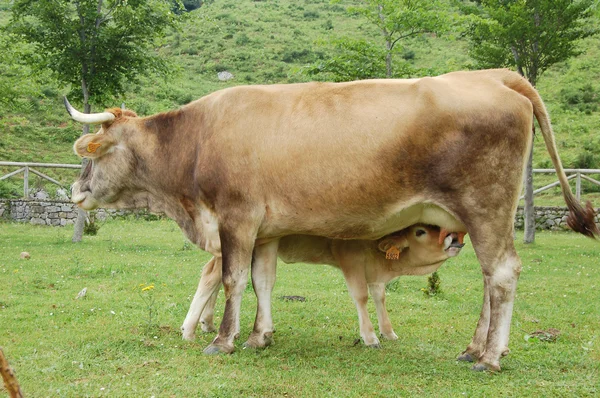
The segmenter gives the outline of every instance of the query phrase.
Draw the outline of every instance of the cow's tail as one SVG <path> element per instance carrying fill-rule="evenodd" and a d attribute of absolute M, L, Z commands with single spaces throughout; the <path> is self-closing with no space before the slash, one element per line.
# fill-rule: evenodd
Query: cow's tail
<path fill-rule="evenodd" d="M 546 108 L 536 89 L 525 79 L 516 73 L 507 71 L 503 80 L 506 86 L 518 92 L 528 98 L 532 104 L 534 114 L 540 126 L 545 144 L 557 174 L 562 189 L 562 193 L 569 210 L 567 221 L 568 226 L 575 231 L 592 238 L 597 238 L 600 234 L 598 227 L 595 223 L 595 213 L 592 205 L 589 200 L 584 208 L 581 204 L 575 197 L 572 192 L 566 175 L 563 168 L 556 146 L 554 135 Z"/>

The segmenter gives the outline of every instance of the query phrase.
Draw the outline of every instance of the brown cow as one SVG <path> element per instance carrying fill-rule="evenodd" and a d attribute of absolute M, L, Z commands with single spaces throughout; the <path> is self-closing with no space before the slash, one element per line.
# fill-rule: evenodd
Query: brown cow
<path fill-rule="evenodd" d="M 225 310 L 219 333 L 205 353 L 232 352 L 239 325 L 239 313 L 250 264 L 258 302 L 257 319 L 249 341 L 260 347 L 269 343 L 273 328 L 270 306 L 279 237 L 302 234 L 332 238 L 374 240 L 417 223 L 437 225 L 450 231 L 467 231 L 482 268 L 485 292 L 481 314 L 473 339 L 459 359 L 477 361 L 474 370 L 500 369 L 500 357 L 506 353 L 516 287 L 522 265 L 513 245 L 512 229 L 526 162 L 532 143 L 533 115 L 538 120 L 546 146 L 556 170 L 570 214 L 569 225 L 578 232 L 594 237 L 599 234 L 591 204 L 584 209 L 573 196 L 560 161 L 546 109 L 536 90 L 518 74 L 507 70 L 485 70 L 406 80 L 370 80 L 342 83 L 317 83 L 232 87 L 212 93 L 177 110 L 141 118 L 116 108 L 99 114 L 84 115 L 67 106 L 73 118 L 84 123 L 102 123 L 99 133 L 82 136 L 73 146 L 79 155 L 93 160 L 73 187 L 73 201 L 86 210 L 100 205 L 120 208 L 142 206 L 161 211 L 174 218 L 191 241 L 222 259 Z"/>
<path fill-rule="evenodd" d="M 461 233 L 448 234 L 441 232 L 439 227 L 417 224 L 376 241 L 368 240 L 338 240 L 306 235 L 289 235 L 280 239 L 277 255 L 286 263 L 306 263 L 327 264 L 339 268 L 343 272 L 349 291 L 357 308 L 361 338 L 366 345 L 372 347 L 380 347 L 380 343 L 375 333 L 367 311 L 368 292 L 372 295 L 376 309 L 380 333 L 385 339 L 394 340 L 398 338 L 393 330 L 385 304 L 385 285 L 393 279 L 402 275 L 423 275 L 434 272 L 442 265 L 445 260 L 458 254 L 463 246 Z M 185 340 L 193 340 L 198 321 L 205 332 L 214 331 L 213 317 L 215 304 L 221 282 L 221 258 L 213 257 L 203 268 L 201 279 L 187 315 L 181 328 Z"/>

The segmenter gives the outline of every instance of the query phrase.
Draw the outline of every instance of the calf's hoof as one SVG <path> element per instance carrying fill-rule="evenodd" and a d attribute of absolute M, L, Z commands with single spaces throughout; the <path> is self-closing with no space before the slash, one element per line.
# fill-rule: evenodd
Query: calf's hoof
<path fill-rule="evenodd" d="M 201 328 L 203 332 L 207 333 L 211 333 L 216 332 L 216 328 L 214 325 L 214 324 L 201 321 Z"/>
<path fill-rule="evenodd" d="M 273 344 L 273 332 L 267 332 L 263 334 L 252 332 L 248 339 L 244 344 L 244 348 L 252 348 L 256 349 L 260 348 L 264 348 Z"/>
<path fill-rule="evenodd" d="M 380 343 L 373 343 L 375 344 L 371 344 L 367 345 L 368 348 L 377 349 L 381 349 L 382 347 Z"/>
<path fill-rule="evenodd" d="M 231 347 L 222 345 L 217 345 L 213 343 L 206 347 L 203 351 L 204 354 L 209 355 L 225 354 L 229 354 L 233 353 L 235 349 L 233 345 Z"/>
<path fill-rule="evenodd" d="M 190 328 L 187 329 L 182 326 L 180 329 L 182 333 L 182 336 L 183 340 L 192 341 L 195 339 L 195 335 L 194 331 Z"/>
<path fill-rule="evenodd" d="M 398 340 L 398 336 L 392 331 L 391 333 L 382 333 L 381 336 L 386 339 L 389 340 Z"/>

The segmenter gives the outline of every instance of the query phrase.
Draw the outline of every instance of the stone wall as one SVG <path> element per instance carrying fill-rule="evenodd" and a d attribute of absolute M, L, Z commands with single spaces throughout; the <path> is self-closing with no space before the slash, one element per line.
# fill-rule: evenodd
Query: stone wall
<path fill-rule="evenodd" d="M 38 225 L 45 225 L 62 226 L 74 223 L 77 215 L 77 207 L 72 202 L 45 200 L 46 201 L 24 200 L 16 200 L 0 199 L 0 217 L 14 221 L 21 222 L 27 222 Z M 536 226 L 538 230 L 567 230 L 566 219 L 568 212 L 567 208 L 559 207 L 536 207 Z M 91 212 L 96 219 L 102 221 L 108 219 L 122 217 L 133 213 L 132 211 L 105 209 L 98 209 Z M 522 230 L 524 225 L 523 216 L 523 209 L 519 207 L 515 220 L 515 227 Z M 596 209 L 596 223 L 600 225 L 600 209 Z M 139 211 L 135 213 L 148 213 L 144 211 Z"/>
<path fill-rule="evenodd" d="M 64 226 L 74 223 L 77 216 L 77 206 L 71 202 L 65 201 L 47 200 L 41 201 L 20 199 L 16 200 L 0 199 L 0 217 L 9 220 L 19 222 L 27 222 L 36 225 Z M 108 219 L 122 217 L 132 213 L 132 211 L 108 209 L 98 209 L 91 212 L 95 219 L 102 221 Z"/>

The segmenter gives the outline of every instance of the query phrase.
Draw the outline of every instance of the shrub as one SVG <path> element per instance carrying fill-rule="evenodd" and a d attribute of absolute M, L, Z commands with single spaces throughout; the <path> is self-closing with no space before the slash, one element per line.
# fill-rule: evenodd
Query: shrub
<path fill-rule="evenodd" d="M 235 43 L 235 44 L 241 46 L 250 43 L 250 38 L 244 33 L 242 33 L 236 38 Z"/>
<path fill-rule="evenodd" d="M 414 59 L 415 57 L 415 52 L 412 50 L 408 49 L 404 49 L 401 54 L 401 57 L 405 60 L 409 61 Z"/>
<path fill-rule="evenodd" d="M 441 281 L 437 272 L 435 272 L 429 276 L 427 282 L 427 287 L 422 289 L 421 289 L 425 295 L 429 297 L 437 295 L 441 293 Z"/>
<path fill-rule="evenodd" d="M 296 50 L 290 50 L 288 49 L 283 51 L 282 57 L 282 61 L 286 63 L 293 63 L 291 62 L 301 63 L 310 62 L 314 60 L 314 56 L 312 52 L 308 49 Z"/>
<path fill-rule="evenodd" d="M 562 89 L 560 93 L 565 108 L 573 107 L 582 112 L 589 114 L 598 110 L 598 104 L 599 98 L 597 90 L 589 82 L 583 86 L 577 87 L 570 86 Z"/>
<path fill-rule="evenodd" d="M 303 14 L 304 18 L 307 19 L 318 19 L 319 17 L 319 13 L 315 11 L 305 11 Z"/>
<path fill-rule="evenodd" d="M 93 236 L 97 235 L 97 233 L 100 228 L 100 227 L 97 223 L 93 214 L 94 213 L 90 213 L 89 218 L 86 222 L 83 231 L 84 235 Z"/>
<path fill-rule="evenodd" d="M 0 198 L 5 199 L 13 199 L 20 198 L 23 193 L 23 187 L 22 182 L 18 183 L 15 181 L 2 180 L 0 183 Z M 5 173 L 0 172 L 0 175 L 3 175 Z"/>
<path fill-rule="evenodd" d="M 598 164 L 595 154 L 587 150 L 583 150 L 577 154 L 577 156 L 573 164 L 574 168 L 585 169 L 589 169 L 596 168 L 597 162 Z"/>

